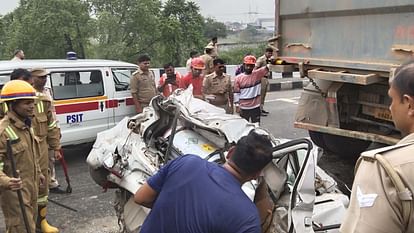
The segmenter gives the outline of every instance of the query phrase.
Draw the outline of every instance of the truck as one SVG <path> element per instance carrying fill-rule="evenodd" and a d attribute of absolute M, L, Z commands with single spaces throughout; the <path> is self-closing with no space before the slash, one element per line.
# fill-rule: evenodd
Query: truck
<path fill-rule="evenodd" d="M 294 127 L 307 130 L 314 143 L 326 150 L 342 155 L 356 155 L 365 150 L 371 143 L 391 145 L 396 143 L 402 136 L 393 123 L 389 107 L 391 101 L 387 94 L 390 82 L 394 76 L 397 67 L 413 58 L 414 48 L 414 2 L 410 0 L 342 0 L 333 1 L 325 0 L 275 0 L 275 35 L 273 44 L 278 49 L 277 54 L 278 58 L 283 61 L 283 65 L 272 66 L 273 71 L 284 72 L 299 71 L 301 77 L 309 78 L 310 82 L 302 92 L 295 118 Z"/>

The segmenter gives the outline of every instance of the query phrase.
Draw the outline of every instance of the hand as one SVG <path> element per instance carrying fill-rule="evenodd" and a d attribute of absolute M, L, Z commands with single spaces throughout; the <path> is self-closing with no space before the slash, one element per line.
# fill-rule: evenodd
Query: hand
<path fill-rule="evenodd" d="M 13 191 L 16 191 L 22 189 L 22 182 L 21 178 L 10 178 L 9 182 L 8 183 L 8 188 Z"/>
<path fill-rule="evenodd" d="M 39 174 L 39 183 L 40 187 L 44 187 L 46 183 L 46 179 L 44 175 L 43 174 Z"/>
<path fill-rule="evenodd" d="M 54 156 L 56 160 L 59 160 L 63 158 L 62 153 L 61 155 L 60 150 L 55 150 L 54 152 Z"/>
<path fill-rule="evenodd" d="M 240 107 L 238 106 L 236 106 L 236 113 L 240 113 Z"/>

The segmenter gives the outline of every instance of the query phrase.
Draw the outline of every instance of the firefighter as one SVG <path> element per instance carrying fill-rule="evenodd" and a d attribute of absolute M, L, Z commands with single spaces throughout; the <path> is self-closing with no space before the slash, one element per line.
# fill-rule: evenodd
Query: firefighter
<path fill-rule="evenodd" d="M 14 80 L 5 84 L 1 91 L 0 98 L 5 115 L 0 122 L 0 179 L 1 205 L 3 213 L 5 217 L 6 233 L 21 233 L 26 232 L 26 229 L 20 208 L 24 202 L 24 207 L 27 217 L 28 227 L 33 233 L 35 230 L 39 181 L 41 185 L 46 184 L 44 177 L 40 174 L 40 168 L 38 162 L 38 146 L 31 126 L 32 118 L 34 112 L 36 96 L 34 88 L 25 81 L 18 80 Z M 16 164 L 16 168 L 19 172 L 19 178 L 13 178 L 11 161 L 7 155 L 7 140 L 11 140 L 11 152 Z M 19 203 L 17 190 L 21 190 L 23 199 L 23 203 Z"/>
<path fill-rule="evenodd" d="M 31 72 L 33 79 L 33 85 L 36 91 L 37 100 L 35 100 L 35 106 L 33 124 L 34 131 L 39 140 L 39 163 L 42 173 L 46 178 L 46 184 L 39 188 L 38 207 L 38 211 L 37 228 L 41 230 L 44 233 L 56 233 L 60 231 L 57 228 L 49 225 L 46 219 L 49 188 L 49 152 L 49 148 L 55 151 L 55 158 L 60 159 L 60 130 L 57 126 L 57 122 L 52 110 L 52 102 L 49 96 L 44 94 L 44 87 L 46 83 L 48 73 L 45 69 L 39 68 L 34 68 Z"/>

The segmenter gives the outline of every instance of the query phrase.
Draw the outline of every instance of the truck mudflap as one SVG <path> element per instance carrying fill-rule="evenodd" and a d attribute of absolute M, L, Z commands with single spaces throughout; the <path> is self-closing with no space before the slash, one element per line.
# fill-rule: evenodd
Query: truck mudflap
<path fill-rule="evenodd" d="M 370 133 L 343 129 L 325 126 L 317 125 L 318 124 L 306 123 L 297 121 L 293 124 L 295 128 L 300 128 L 323 133 L 330 134 L 347 137 L 353 138 L 380 143 L 391 145 L 396 144 L 399 140 L 400 139 L 389 136 L 386 136 Z"/>

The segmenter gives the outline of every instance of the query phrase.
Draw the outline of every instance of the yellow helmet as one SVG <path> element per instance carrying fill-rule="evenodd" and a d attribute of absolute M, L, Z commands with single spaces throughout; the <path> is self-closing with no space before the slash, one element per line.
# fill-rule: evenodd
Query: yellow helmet
<path fill-rule="evenodd" d="M 35 90 L 28 82 L 20 80 L 13 80 L 6 83 L 1 90 L 0 99 L 2 102 L 15 100 L 20 99 L 36 99 L 36 92 Z"/>

